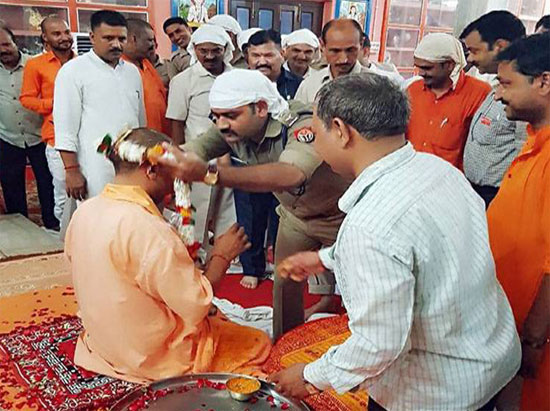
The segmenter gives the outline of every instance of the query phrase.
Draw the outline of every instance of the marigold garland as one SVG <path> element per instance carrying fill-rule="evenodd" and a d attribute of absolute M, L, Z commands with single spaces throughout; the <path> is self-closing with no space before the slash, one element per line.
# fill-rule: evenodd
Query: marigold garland
<path fill-rule="evenodd" d="M 193 218 L 193 213 L 195 210 L 191 202 L 191 188 L 189 184 L 185 183 L 181 180 L 176 178 L 174 181 L 174 187 L 176 212 L 180 215 L 176 228 L 190 255 L 193 260 L 198 259 L 198 252 L 201 246 L 200 243 L 195 240 L 194 229 L 195 220 Z M 154 165 L 159 157 L 173 158 L 172 154 L 167 152 L 162 146 L 158 145 L 148 149 L 146 155 L 147 159 Z"/>

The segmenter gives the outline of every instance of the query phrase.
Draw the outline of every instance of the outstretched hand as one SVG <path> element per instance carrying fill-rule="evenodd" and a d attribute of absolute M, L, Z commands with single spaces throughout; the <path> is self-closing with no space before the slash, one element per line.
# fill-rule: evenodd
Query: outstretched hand
<path fill-rule="evenodd" d="M 209 165 L 193 152 L 185 152 L 173 145 L 165 143 L 163 143 L 163 148 L 172 155 L 168 156 L 162 156 L 158 158 L 157 162 L 163 167 L 167 168 L 174 177 L 186 182 L 190 182 L 203 181 Z"/>
<path fill-rule="evenodd" d="M 287 258 L 277 265 L 277 274 L 284 279 L 289 278 L 298 282 L 304 281 L 308 276 L 321 273 L 326 270 L 321 261 L 318 252 L 308 251 L 310 252 L 300 252 Z"/>

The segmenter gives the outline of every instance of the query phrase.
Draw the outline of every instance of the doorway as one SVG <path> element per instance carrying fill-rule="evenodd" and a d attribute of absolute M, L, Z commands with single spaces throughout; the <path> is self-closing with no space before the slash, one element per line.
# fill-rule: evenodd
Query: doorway
<path fill-rule="evenodd" d="M 258 27 L 265 30 L 272 29 L 279 31 L 282 34 L 289 34 L 293 31 L 298 29 L 305 28 L 309 29 L 319 36 L 321 34 L 323 11 L 323 3 L 309 1 L 301 2 L 283 2 L 276 0 L 232 0 L 230 3 L 230 9 L 231 15 L 237 19 L 243 30 L 253 27 Z"/>

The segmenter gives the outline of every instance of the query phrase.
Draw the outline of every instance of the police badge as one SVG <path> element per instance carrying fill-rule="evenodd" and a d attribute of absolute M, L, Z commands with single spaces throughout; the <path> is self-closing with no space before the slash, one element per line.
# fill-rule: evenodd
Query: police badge
<path fill-rule="evenodd" d="M 294 132 L 294 136 L 296 140 L 302 143 L 306 143 L 308 144 L 314 141 L 315 136 L 314 135 L 313 131 L 308 127 L 304 127 Z"/>

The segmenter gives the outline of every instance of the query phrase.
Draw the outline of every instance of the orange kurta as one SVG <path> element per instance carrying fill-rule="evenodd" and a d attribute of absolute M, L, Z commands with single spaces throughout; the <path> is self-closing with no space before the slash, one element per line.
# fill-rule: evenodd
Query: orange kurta
<path fill-rule="evenodd" d="M 528 139 L 520 153 L 504 176 L 500 190 L 488 209 L 488 218 L 490 241 L 496 265 L 497 276 L 505 291 L 512 307 L 519 333 L 537 295 L 544 273 L 550 273 L 550 126 L 536 132 L 528 126 Z M 540 368 L 536 379 L 525 380 L 522 401 L 522 410 L 550 410 L 550 348 L 547 344 L 544 348 L 543 362 Z"/>
<path fill-rule="evenodd" d="M 144 103 L 147 120 L 147 127 L 160 132 L 170 135 L 171 131 L 170 122 L 166 117 L 167 103 L 167 93 L 163 83 L 162 79 L 152 64 L 146 58 L 142 62 L 143 67 L 136 66 L 139 70 L 142 80 L 144 95 Z"/>
<path fill-rule="evenodd" d="M 25 108 L 43 115 L 44 118 L 41 133 L 43 141 L 51 146 L 54 145 L 53 101 L 55 78 L 62 65 L 61 62 L 51 50 L 28 61 L 24 70 L 22 87 L 20 97 L 20 102 Z"/>
<path fill-rule="evenodd" d="M 270 345 L 267 335 L 261 331 L 235 324 L 217 317 L 208 317 L 213 295 L 211 284 L 195 266 L 179 236 L 163 219 L 152 200 L 140 187 L 108 184 L 100 195 L 85 202 L 78 208 L 71 221 L 65 241 L 65 253 L 70 262 L 79 311 L 85 330 L 78 341 L 75 353 L 75 363 L 91 371 L 135 382 L 143 382 L 191 373 L 206 372 L 251 372 L 258 369 L 268 356 Z"/>
<path fill-rule="evenodd" d="M 485 99 L 491 89 L 489 84 L 467 75 L 462 72 L 454 89 L 450 89 L 447 93 L 437 98 L 433 92 L 425 86 L 424 80 L 415 81 L 408 88 L 408 93 L 411 106 L 411 115 L 406 136 L 417 151 L 431 153 L 446 160 L 462 170 L 464 148 L 473 116 Z"/>

